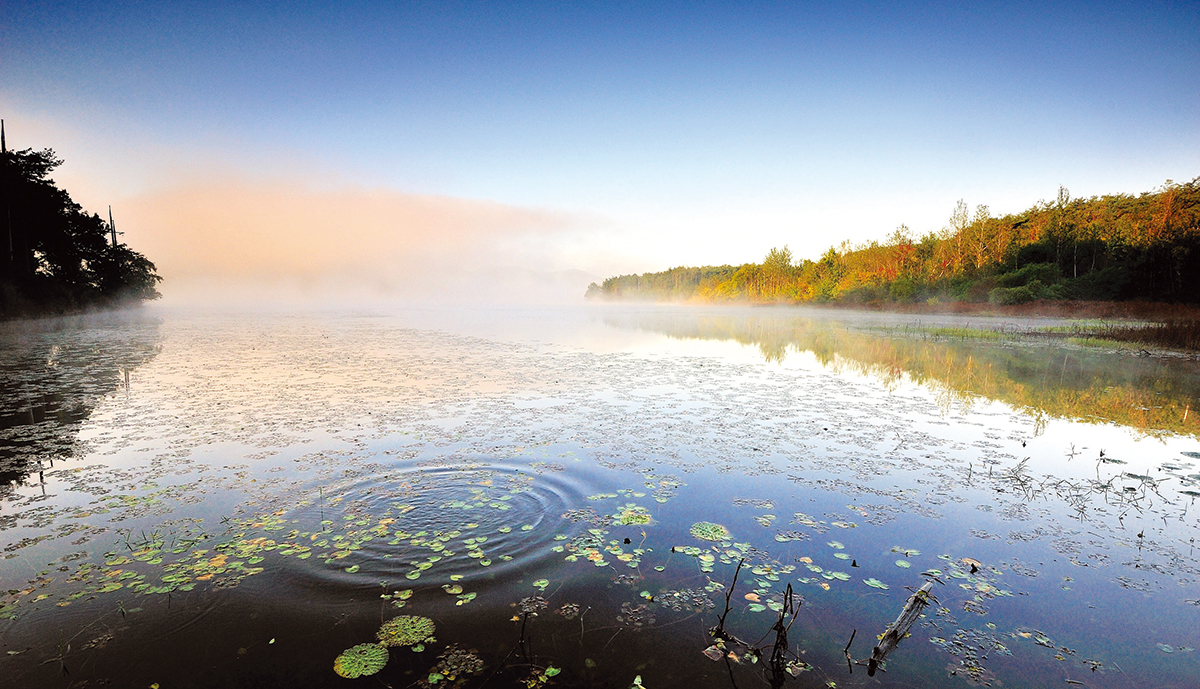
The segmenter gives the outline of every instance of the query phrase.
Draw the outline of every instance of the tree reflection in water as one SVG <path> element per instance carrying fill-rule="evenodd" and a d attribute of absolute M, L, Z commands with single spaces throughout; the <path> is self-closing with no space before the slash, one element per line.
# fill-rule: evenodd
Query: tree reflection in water
<path fill-rule="evenodd" d="M 830 313 L 781 309 L 777 314 L 732 310 L 705 313 L 635 312 L 608 316 L 605 322 L 616 327 L 639 329 L 687 339 L 729 340 L 758 347 L 766 361 L 781 363 L 792 353 L 810 352 L 824 367 L 875 376 L 890 388 L 909 380 L 932 388 L 944 410 L 955 402 L 968 407 L 979 398 L 1003 402 L 1031 415 L 1041 425 L 1050 417 L 1127 426 L 1152 436 L 1164 433 L 1200 434 L 1200 420 L 1191 408 L 1200 393 L 1200 368 L 1193 359 L 1180 356 L 1142 356 L 1130 349 L 1083 346 L 1035 332 L 1033 324 L 997 323 L 981 327 L 920 325 L 913 316 L 877 317 L 862 323 Z"/>
<path fill-rule="evenodd" d="M 80 451 L 77 432 L 101 399 L 123 389 L 128 395 L 132 371 L 153 359 L 161 349 L 160 321 L 136 310 L 32 321 L 0 324 L 0 494 L 34 474 L 50 467 L 54 461 L 75 457 Z"/>

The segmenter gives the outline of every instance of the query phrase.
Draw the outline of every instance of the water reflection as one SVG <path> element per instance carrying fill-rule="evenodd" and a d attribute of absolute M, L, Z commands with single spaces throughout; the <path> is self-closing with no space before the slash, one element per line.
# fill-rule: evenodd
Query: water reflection
<path fill-rule="evenodd" d="M 139 312 L 120 312 L 77 317 L 2 324 L 0 328 L 0 495 L 33 473 L 51 467 L 54 461 L 76 456 L 81 449 L 76 435 L 99 399 L 118 391 L 129 392 L 132 371 L 151 360 L 159 352 L 161 337 L 158 319 Z"/>
<path fill-rule="evenodd" d="M 615 327 L 661 333 L 676 338 L 728 340 L 758 347 L 766 361 L 782 363 L 790 353 L 810 352 L 821 364 L 836 371 L 845 369 L 878 377 L 889 389 L 908 379 L 933 388 L 945 409 L 953 402 L 969 405 L 977 397 L 1000 401 L 1026 411 L 1042 424 L 1050 417 L 1128 426 L 1147 434 L 1174 433 L 1194 435 L 1200 432 L 1200 420 L 1191 408 L 1200 394 L 1200 365 L 1186 357 L 1141 356 L 1129 351 L 1075 345 L 1068 340 L 1030 334 L 1030 324 L 992 323 L 977 331 L 953 322 L 922 323 L 909 316 L 877 316 L 857 323 L 837 315 L 800 315 L 790 310 L 776 312 L 733 310 L 726 312 L 678 310 L 613 313 L 605 317 L 605 322 Z"/>
<path fill-rule="evenodd" d="M 1026 415 L 982 402 L 944 414 L 926 391 L 909 385 L 903 354 L 925 347 L 941 358 L 925 364 L 927 384 L 948 360 L 978 372 L 984 347 L 882 322 L 844 324 L 812 318 L 807 332 L 768 311 L 665 311 L 665 319 L 630 312 L 609 335 L 660 342 L 629 328 L 687 337 L 730 332 L 788 358 L 799 348 L 829 366 L 771 366 L 734 357 L 594 352 L 453 335 L 380 318 L 171 318 L 163 353 L 134 375 L 128 402 L 116 362 L 98 377 L 83 438 L 87 459 L 46 472 L 46 492 L 1 503 L 0 640 L 6 686 L 41 687 L 67 682 L 140 686 L 343 686 L 337 660 L 403 614 L 435 620 L 437 640 L 421 652 L 397 648 L 367 684 L 417 685 L 473 653 L 486 667 L 463 687 L 543 686 L 661 686 L 864 685 L 868 674 L 845 660 L 872 656 L 875 636 L 898 618 L 912 592 L 934 578 L 935 600 L 888 661 L 886 680 L 898 686 L 1024 685 L 1063 674 L 1094 687 L 1197 686 L 1195 614 L 1200 598 L 1193 459 L 1191 438 L 1148 439 L 1120 428 L 1050 421 L 1039 436 Z M 830 369 L 853 366 L 883 376 L 897 391 L 886 393 L 874 378 L 833 375 Z M 1055 357 L 1040 375 L 1083 383 Z M 78 351 L 90 335 L 76 334 L 38 345 L 43 356 L 64 339 Z M 791 592 L 797 606 L 784 634 L 775 626 Z M 710 630 L 721 618 L 731 640 L 719 649 Z M 673 350 L 736 349 L 717 344 L 673 343 Z M 976 401 L 980 382 L 946 392 Z M 1004 343 L 1017 358 L 1034 344 Z M 1014 365 L 1007 379 L 1038 378 Z"/>

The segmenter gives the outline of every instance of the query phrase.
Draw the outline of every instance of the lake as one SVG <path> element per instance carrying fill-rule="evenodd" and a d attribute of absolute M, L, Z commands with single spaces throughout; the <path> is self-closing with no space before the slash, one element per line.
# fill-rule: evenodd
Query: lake
<path fill-rule="evenodd" d="M 822 686 L 1195 687 L 1200 683 L 1200 554 L 1195 547 L 1200 474 L 1199 364 L 1191 358 L 1099 347 L 1029 330 L 1065 322 L 853 313 L 818 309 L 591 305 L 582 307 L 221 314 L 157 309 L 0 326 L 0 675 L 9 687 L 521 686 L 526 687 Z M 912 597 L 922 614 L 872 678 L 864 660 Z"/>

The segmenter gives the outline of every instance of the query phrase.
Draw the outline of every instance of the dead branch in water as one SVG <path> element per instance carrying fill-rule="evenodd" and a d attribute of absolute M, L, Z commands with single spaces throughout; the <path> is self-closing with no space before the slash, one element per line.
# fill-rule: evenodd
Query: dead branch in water
<path fill-rule="evenodd" d="M 854 661 L 849 651 L 857 630 L 852 635 L 844 651 L 851 674 L 853 665 L 867 665 L 869 676 L 874 676 L 885 662 L 888 655 L 896 649 L 901 640 L 907 636 L 911 628 L 919 618 L 932 597 L 931 593 L 933 582 L 929 580 L 910 596 L 896 619 L 884 631 L 878 644 L 873 648 L 871 656 L 867 659 Z"/>

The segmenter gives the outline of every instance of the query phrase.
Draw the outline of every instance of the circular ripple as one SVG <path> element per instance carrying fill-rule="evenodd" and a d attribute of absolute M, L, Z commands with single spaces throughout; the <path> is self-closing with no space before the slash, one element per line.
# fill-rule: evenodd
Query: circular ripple
<path fill-rule="evenodd" d="M 528 466 L 505 464 L 472 464 L 397 470 L 322 487 L 315 501 L 279 516 L 300 533 L 291 541 L 311 550 L 306 558 L 291 557 L 286 560 L 302 574 L 331 582 L 361 581 L 386 582 L 395 588 L 421 584 L 463 581 L 516 568 L 528 568 L 539 559 L 551 556 L 556 534 L 565 533 L 568 524 L 560 515 L 585 501 L 585 487 L 565 472 L 534 473 Z"/>

